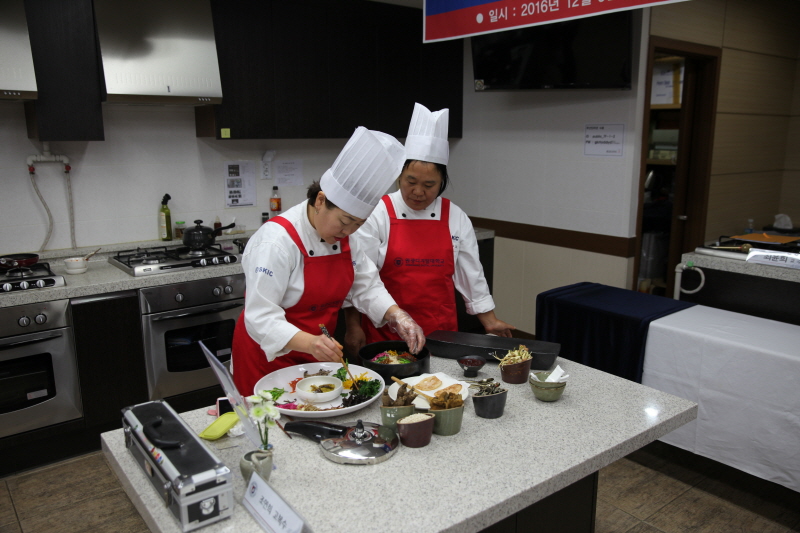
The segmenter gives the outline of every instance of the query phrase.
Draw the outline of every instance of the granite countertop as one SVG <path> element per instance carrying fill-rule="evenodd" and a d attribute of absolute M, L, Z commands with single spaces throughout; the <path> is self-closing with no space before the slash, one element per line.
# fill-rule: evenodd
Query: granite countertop
<path fill-rule="evenodd" d="M 268 483 L 301 515 L 314 533 L 341 532 L 343 520 L 354 519 L 365 525 L 364 530 L 390 532 L 476 532 L 593 473 L 696 418 L 697 404 L 561 358 L 557 361 L 571 376 L 562 398 L 550 404 L 536 400 L 527 384 L 507 385 L 509 393 L 504 415 L 498 419 L 482 419 L 475 415 L 471 400 L 467 400 L 461 432 L 452 436 L 435 436 L 426 448 L 400 448 L 393 457 L 380 464 L 368 466 L 339 465 L 324 458 L 317 443 L 295 434 L 291 440 L 279 430 L 270 431 L 270 441 L 275 445 L 275 469 Z M 101 439 L 105 456 L 146 523 L 153 532 L 180 532 L 178 524 L 125 447 L 122 429 L 102 434 Z M 232 471 L 234 495 L 237 505 L 231 518 L 203 527 L 203 532 L 258 532 L 262 531 L 241 503 L 245 486 L 238 464 L 242 455 L 254 448 L 244 437 L 226 438 L 206 443 Z M 378 401 L 355 414 L 324 419 L 334 423 L 354 422 L 356 418 L 380 423 Z M 454 360 L 432 357 L 430 372 L 444 372 L 456 378 L 464 375 Z M 188 424 L 198 433 L 213 421 L 204 408 L 183 414 Z M 491 363 L 482 369 L 478 378 L 499 377 L 498 367 Z"/>
<path fill-rule="evenodd" d="M 695 252 L 690 252 L 682 255 L 682 263 L 692 261 L 696 267 L 705 268 L 729 272 L 769 278 L 787 281 L 800 282 L 800 270 L 791 268 L 753 263 L 749 263 L 742 259 L 737 259 L 712 255 L 708 255 Z M 726 252 L 734 257 L 740 255 L 735 252 Z M 746 257 L 745 253 L 740 256 Z"/>
<path fill-rule="evenodd" d="M 241 263 L 203 268 L 196 268 L 168 273 L 135 277 L 109 263 L 108 257 L 125 250 L 161 246 L 175 247 L 182 244 L 180 240 L 174 240 L 170 242 L 158 241 L 150 241 L 102 246 L 101 251 L 91 258 L 86 273 L 75 275 L 67 274 L 62 261 L 65 257 L 85 256 L 99 247 L 48 251 L 39 253 L 40 261 L 49 263 L 52 271 L 56 274 L 65 276 L 65 286 L 40 290 L 33 289 L 8 293 L 0 292 L 0 308 L 63 299 L 97 295 L 126 290 L 157 286 L 242 273 Z M 233 250 L 225 250 L 238 254 L 238 249 L 230 241 L 239 238 L 247 238 L 254 232 L 250 231 L 244 234 L 232 235 L 223 235 L 215 240 L 224 247 L 231 245 Z"/>

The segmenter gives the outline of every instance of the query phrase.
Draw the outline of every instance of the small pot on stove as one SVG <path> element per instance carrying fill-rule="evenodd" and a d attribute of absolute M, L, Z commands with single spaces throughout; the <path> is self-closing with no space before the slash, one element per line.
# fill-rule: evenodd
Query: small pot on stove
<path fill-rule="evenodd" d="M 215 229 L 206 226 L 202 226 L 202 220 L 194 220 L 195 226 L 184 230 L 182 241 L 184 245 L 193 250 L 202 250 L 214 244 L 216 236 L 222 233 L 221 231 L 235 227 L 235 223 Z"/>

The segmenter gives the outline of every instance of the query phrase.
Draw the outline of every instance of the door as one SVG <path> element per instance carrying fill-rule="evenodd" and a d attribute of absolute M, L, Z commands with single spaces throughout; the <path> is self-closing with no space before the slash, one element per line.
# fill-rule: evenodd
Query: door
<path fill-rule="evenodd" d="M 672 297 L 675 276 L 674 269 L 681 259 L 681 255 L 703 244 L 705 230 L 721 49 L 653 36 L 650 40 L 646 93 L 648 97 L 645 112 L 637 238 L 637 253 L 635 263 L 635 285 L 640 291 Z"/>

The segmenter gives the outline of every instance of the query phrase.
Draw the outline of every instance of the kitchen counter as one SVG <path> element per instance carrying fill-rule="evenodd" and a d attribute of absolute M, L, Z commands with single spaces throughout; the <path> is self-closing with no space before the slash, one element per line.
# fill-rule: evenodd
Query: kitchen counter
<path fill-rule="evenodd" d="M 270 431 L 270 441 L 275 445 L 275 469 L 269 484 L 299 513 L 315 533 L 341 532 L 345 520 L 357 520 L 368 531 L 399 532 L 477 532 L 576 482 L 696 418 L 698 404 L 559 358 L 558 362 L 571 376 L 561 400 L 550 404 L 536 400 L 527 384 L 510 385 L 504 416 L 491 420 L 476 417 L 471 400 L 467 400 L 461 432 L 453 436 L 434 436 L 430 445 L 416 449 L 401 447 L 391 459 L 377 465 L 359 467 L 336 464 L 322 457 L 318 444 L 295 434 L 291 440 L 279 430 Z M 181 530 L 124 445 L 122 429 L 102 434 L 103 453 L 135 506 L 153 532 L 177 532 Z M 258 532 L 262 531 L 241 503 L 245 487 L 238 465 L 241 455 L 254 448 L 244 437 L 226 438 L 207 443 L 233 472 L 234 494 L 237 504 L 232 518 L 204 527 L 203 532 Z M 336 423 L 352 422 L 357 418 L 380 422 L 378 401 L 354 414 L 324 420 Z M 181 415 L 197 433 L 213 421 L 203 408 Z M 455 377 L 463 375 L 454 360 L 432 357 L 431 372 L 445 372 Z M 482 369 L 478 378 L 499 377 L 498 367 L 491 363 Z"/>
<path fill-rule="evenodd" d="M 702 268 L 708 268 L 721 271 L 762 277 L 785 281 L 800 282 L 800 269 L 794 269 L 790 268 L 753 263 L 749 263 L 742 259 L 734 259 L 725 257 L 721 257 L 693 252 L 682 254 L 682 264 L 692 260 L 695 266 Z M 738 252 L 727 252 L 733 254 Z"/>
<path fill-rule="evenodd" d="M 157 286 L 242 273 L 241 263 L 183 270 L 169 273 L 135 277 L 108 263 L 108 257 L 114 255 L 119 251 L 159 246 L 181 246 L 181 241 L 176 240 L 171 242 L 153 241 L 117 244 L 102 247 L 102 251 L 90 259 L 88 269 L 85 273 L 75 275 L 66 273 L 62 259 L 67 257 L 84 256 L 94 251 L 97 247 L 82 248 L 77 250 L 65 250 L 49 251 L 40 253 L 40 261 L 49 263 L 54 274 L 64 275 L 66 286 L 42 290 L 33 289 L 8 293 L 0 292 L 0 308 L 19 305 L 102 294 L 126 290 Z M 253 232 L 243 234 L 218 237 L 216 242 L 226 245 L 231 240 L 248 238 Z M 233 253 L 238 252 L 234 244 Z"/>

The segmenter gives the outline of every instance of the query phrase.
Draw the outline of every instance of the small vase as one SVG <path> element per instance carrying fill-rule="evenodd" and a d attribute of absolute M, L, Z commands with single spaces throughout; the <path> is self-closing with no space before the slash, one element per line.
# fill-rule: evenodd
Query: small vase
<path fill-rule="evenodd" d="M 498 418 L 502 416 L 506 402 L 508 392 L 507 390 L 499 393 L 483 396 L 473 396 L 472 398 L 475 414 L 480 417 L 490 419 Z"/>
<path fill-rule="evenodd" d="M 273 450 L 271 444 L 267 450 L 262 449 L 258 449 L 245 453 L 240 462 L 240 469 L 245 482 L 248 483 L 253 472 L 257 473 L 264 481 L 268 481 L 273 469 Z"/>
<path fill-rule="evenodd" d="M 501 378 L 503 382 L 511 384 L 518 384 L 527 383 L 529 376 L 531 367 L 532 359 L 529 359 L 522 362 L 514 364 L 500 366 Z"/>

